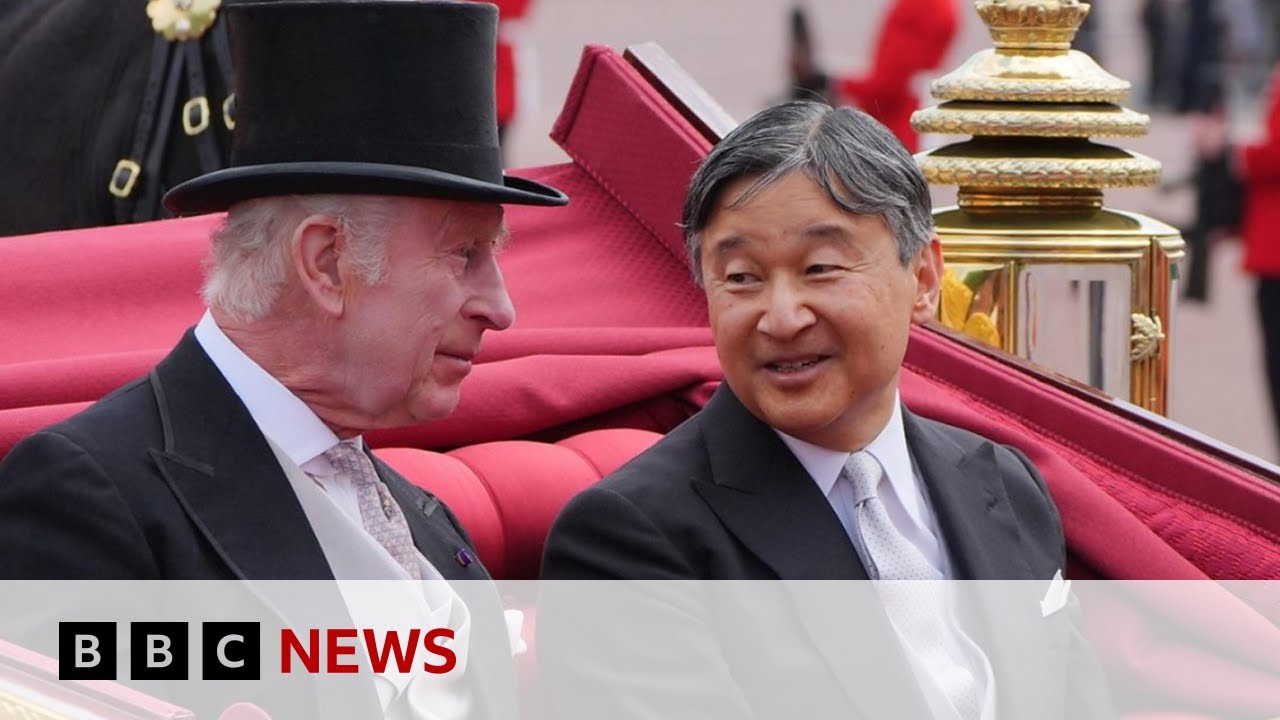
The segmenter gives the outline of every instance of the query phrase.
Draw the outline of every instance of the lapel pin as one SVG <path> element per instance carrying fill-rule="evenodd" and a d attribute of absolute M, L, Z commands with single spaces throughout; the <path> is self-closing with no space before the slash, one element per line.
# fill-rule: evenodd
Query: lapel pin
<path fill-rule="evenodd" d="M 471 552 L 467 548 L 458 547 L 454 557 L 460 566 L 467 567 L 474 562 L 474 558 Z"/>

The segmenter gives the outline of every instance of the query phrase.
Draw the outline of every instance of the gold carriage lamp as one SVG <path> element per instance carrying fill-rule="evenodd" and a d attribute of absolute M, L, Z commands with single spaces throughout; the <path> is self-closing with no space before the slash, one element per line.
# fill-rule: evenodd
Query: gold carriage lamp
<path fill-rule="evenodd" d="M 971 139 L 916 155 L 929 183 L 959 186 L 957 205 L 934 212 L 946 264 L 939 319 L 944 325 L 1155 412 L 1166 412 L 1173 286 L 1185 245 L 1178 230 L 1152 218 L 1103 206 L 1103 189 L 1150 186 L 1157 183 L 1161 165 L 1151 158 L 1089 140 L 1094 137 L 1137 137 L 1146 134 L 1150 118 L 1117 105 L 1127 97 L 1130 84 L 1107 73 L 1089 56 L 1069 46 L 1090 5 L 1073 0 L 977 0 L 977 11 L 990 30 L 996 48 L 981 51 L 932 85 L 932 95 L 943 104 L 916 112 L 911 121 L 918 132 L 970 135 Z"/>

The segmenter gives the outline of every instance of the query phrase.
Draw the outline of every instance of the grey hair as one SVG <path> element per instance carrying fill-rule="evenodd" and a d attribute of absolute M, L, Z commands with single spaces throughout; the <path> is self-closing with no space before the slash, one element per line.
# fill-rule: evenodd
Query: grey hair
<path fill-rule="evenodd" d="M 899 257 L 905 266 L 930 240 L 933 233 L 931 200 L 925 180 L 912 156 L 888 129 L 862 111 L 846 107 L 837 108 L 815 101 L 795 101 L 762 110 L 732 131 L 708 155 L 693 176 L 686 197 L 682 218 L 690 264 L 696 283 L 702 285 L 701 234 L 721 200 L 720 196 L 726 185 L 745 176 L 758 178 L 733 204 L 740 205 L 787 174 L 799 170 L 820 186 L 837 205 L 850 214 L 880 215 L 897 243 Z"/>
<path fill-rule="evenodd" d="M 346 195 L 299 195 L 258 198 L 238 203 L 231 208 L 223 225 L 214 233 L 202 294 L 205 304 L 246 322 L 258 321 L 269 314 L 290 278 L 289 238 L 298 222 L 315 213 L 335 216 L 347 241 L 346 257 L 364 282 L 377 285 L 386 276 L 386 235 L 395 217 L 394 198 Z"/>

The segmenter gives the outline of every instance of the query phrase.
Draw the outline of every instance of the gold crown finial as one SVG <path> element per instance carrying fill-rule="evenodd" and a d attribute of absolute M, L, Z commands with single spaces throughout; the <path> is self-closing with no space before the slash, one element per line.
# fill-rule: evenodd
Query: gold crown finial
<path fill-rule="evenodd" d="M 988 26 L 998 52 L 1016 49 L 1024 53 L 1028 50 L 1066 53 L 1080 25 L 1089 12 L 1090 5 L 1074 0 L 977 0 L 976 7 L 978 14 Z"/>

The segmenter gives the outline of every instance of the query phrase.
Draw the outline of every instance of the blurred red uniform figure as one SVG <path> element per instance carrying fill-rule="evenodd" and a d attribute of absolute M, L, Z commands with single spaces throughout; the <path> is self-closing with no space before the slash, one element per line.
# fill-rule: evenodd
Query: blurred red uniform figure
<path fill-rule="evenodd" d="M 837 80 L 837 89 L 844 101 L 857 106 L 887 126 L 912 153 L 918 150 L 918 137 L 910 125 L 910 116 L 919 106 L 919 100 L 911 86 L 913 77 L 918 73 L 939 67 L 949 51 L 958 29 L 956 0 L 894 0 L 885 17 L 876 41 L 872 62 L 865 74 Z"/>
<path fill-rule="evenodd" d="M 496 54 L 496 105 L 497 119 L 500 136 L 504 133 L 516 114 L 518 94 L 517 90 L 519 79 L 516 63 L 516 44 L 510 32 L 511 21 L 519 21 L 526 17 L 534 0 L 475 0 L 496 4 L 499 9 L 499 33 Z"/>
<path fill-rule="evenodd" d="M 1280 69 L 1273 72 L 1269 98 L 1265 137 L 1258 142 L 1242 148 L 1239 159 L 1240 174 L 1245 193 L 1241 232 L 1245 245 L 1244 269 L 1258 278 L 1257 301 L 1264 342 L 1265 361 L 1275 420 L 1280 431 Z"/>

